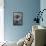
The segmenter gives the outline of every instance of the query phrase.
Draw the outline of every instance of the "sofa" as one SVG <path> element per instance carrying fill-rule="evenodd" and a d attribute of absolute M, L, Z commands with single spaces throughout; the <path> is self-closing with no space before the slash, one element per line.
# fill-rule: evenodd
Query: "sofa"
<path fill-rule="evenodd" d="M 38 25 L 34 25 L 33 27 L 32 25 L 32 33 L 34 36 L 34 41 L 32 45 L 33 46 L 46 46 L 46 27 Z"/>
<path fill-rule="evenodd" d="M 32 32 L 31 32 L 32 35 L 31 36 L 33 36 L 33 37 L 31 37 L 31 41 L 32 43 L 29 45 L 28 46 L 46 46 L 46 28 L 42 26 L 39 25 L 34 25 L 34 26 L 32 26 Z M 17 41 L 17 43 L 16 42 L 12 42 L 12 41 L 11 42 L 6 42 L 6 44 L 3 44 L 2 46 L 23 46 L 23 45 L 25 46 L 27 46 L 27 45 L 24 45 L 24 42 L 26 38 L 29 38 L 29 37 L 27 37 L 27 35 L 30 36 L 29 34 L 31 33 L 28 33 L 26 36 L 20 39 L 19 39 L 19 41 Z M 33 42 L 32 41 L 33 41 Z M 29 43 L 29 42 L 28 42 Z"/>
<path fill-rule="evenodd" d="M 32 32 L 34 40 L 33 41 L 31 45 L 32 46 L 46 46 L 46 28 L 45 28 L 42 26 L 38 25 L 34 25 L 33 27 L 32 25 Z M 21 43 L 24 41 L 20 41 L 25 39 L 20 39 L 17 43 L 18 46 L 20 45 L 21 46 Z"/>

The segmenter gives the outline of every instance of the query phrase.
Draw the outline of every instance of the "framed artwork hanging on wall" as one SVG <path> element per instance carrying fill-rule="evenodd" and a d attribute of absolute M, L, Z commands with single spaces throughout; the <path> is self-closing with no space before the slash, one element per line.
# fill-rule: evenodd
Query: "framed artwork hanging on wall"
<path fill-rule="evenodd" d="M 23 12 L 13 12 L 13 25 L 22 25 L 23 23 Z"/>

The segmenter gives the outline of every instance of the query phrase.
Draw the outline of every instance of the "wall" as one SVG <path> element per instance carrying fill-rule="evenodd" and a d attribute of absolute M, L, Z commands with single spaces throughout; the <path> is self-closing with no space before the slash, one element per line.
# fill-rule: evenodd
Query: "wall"
<path fill-rule="evenodd" d="M 44 9 L 46 9 L 46 0 L 41 0 L 40 3 L 40 7 L 41 11 Z M 43 23 L 41 20 L 40 25 L 46 26 L 46 19 L 45 21 L 46 17 L 46 11 L 44 11 L 42 16 L 44 20 L 43 19 Z"/>
<path fill-rule="evenodd" d="M 40 21 L 40 25 L 45 26 L 46 28 L 46 12 L 45 10 L 42 16 L 43 17 L 43 21 L 44 22 Z M 41 0 L 40 3 L 40 10 L 46 9 L 46 0 Z M 46 41 L 45 39 L 45 43 L 46 45 Z M 45 36 L 46 36 L 46 35 L 45 34 Z M 46 37 L 45 38 L 46 40 Z"/>
<path fill-rule="evenodd" d="M 5 33 L 4 31 L 5 35 L 5 40 L 10 41 L 17 41 L 21 38 L 25 36 L 29 31 L 31 31 L 32 26 L 32 22 L 34 18 L 35 16 L 36 18 L 36 16 L 35 12 L 39 11 L 40 7 L 40 0 L 4 0 L 4 29 Z M 21 26 L 13 26 L 13 11 L 17 12 L 15 11 L 23 12 L 23 25 Z"/>
<path fill-rule="evenodd" d="M 4 0 L 0 0 L 0 42 L 4 41 Z"/>

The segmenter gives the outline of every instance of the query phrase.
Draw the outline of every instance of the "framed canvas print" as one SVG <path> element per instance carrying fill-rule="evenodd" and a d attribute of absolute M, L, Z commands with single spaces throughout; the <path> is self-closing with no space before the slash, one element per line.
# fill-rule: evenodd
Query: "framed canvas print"
<path fill-rule="evenodd" d="M 13 12 L 13 25 L 22 25 L 23 23 L 23 12 Z"/>

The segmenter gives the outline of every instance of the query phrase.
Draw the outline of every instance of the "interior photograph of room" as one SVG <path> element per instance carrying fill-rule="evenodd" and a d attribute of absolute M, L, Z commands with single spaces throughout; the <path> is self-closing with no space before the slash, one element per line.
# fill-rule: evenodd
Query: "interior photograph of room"
<path fill-rule="evenodd" d="M 0 0 L 0 46 L 46 46 L 46 0 Z"/>

